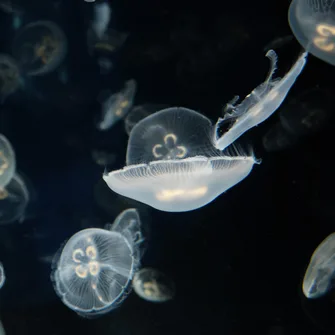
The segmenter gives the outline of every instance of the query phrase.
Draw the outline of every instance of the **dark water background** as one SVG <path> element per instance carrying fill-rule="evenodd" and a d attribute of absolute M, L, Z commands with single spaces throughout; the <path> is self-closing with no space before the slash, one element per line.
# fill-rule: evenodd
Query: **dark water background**
<path fill-rule="evenodd" d="M 112 27 L 130 34 L 121 49 L 113 56 L 114 70 L 107 76 L 100 75 L 96 59 L 88 54 L 86 40 L 87 29 L 92 18 L 92 4 L 81 1 L 22 0 L 17 2 L 23 10 L 22 19 L 24 24 L 38 20 L 52 20 L 61 26 L 68 38 L 69 48 L 64 65 L 69 77 L 66 85 L 59 81 L 57 71 L 46 76 L 25 78 L 25 86 L 7 99 L 0 109 L 0 131 L 9 138 L 15 149 L 18 167 L 29 179 L 34 189 L 35 200 L 30 207 L 26 221 L 0 227 L 0 258 L 5 268 L 7 280 L 0 294 L 0 316 L 7 334 L 111 334 L 115 335 L 164 334 L 285 335 L 335 333 L 335 307 L 331 294 L 318 301 L 309 302 L 302 295 L 301 282 L 311 254 L 320 242 L 335 229 L 334 185 L 334 107 L 332 99 L 324 100 L 321 92 L 306 99 L 305 104 L 317 106 L 330 118 L 317 132 L 308 135 L 283 150 L 265 150 L 262 141 L 265 134 L 279 122 L 278 113 L 286 109 L 293 120 L 300 103 L 291 106 L 289 102 L 312 89 L 333 94 L 335 68 L 309 55 L 306 67 L 280 108 L 271 118 L 242 137 L 241 143 L 252 142 L 257 157 L 262 158 L 262 165 L 256 165 L 248 178 L 203 208 L 188 213 L 164 213 L 136 203 L 151 231 L 142 265 L 160 269 L 176 281 L 177 294 L 173 301 L 159 305 L 146 302 L 132 293 L 120 308 L 98 319 L 91 320 L 83 319 L 64 305 L 55 293 L 50 279 L 51 265 L 40 259 L 54 254 L 63 242 L 79 230 L 89 227 L 102 227 L 123 210 L 134 205 L 111 192 L 101 178 L 104 169 L 92 160 L 92 150 L 105 150 L 117 156 L 112 168 L 117 169 L 124 165 L 127 141 L 122 121 L 107 132 L 100 134 L 94 126 L 100 110 L 96 97 L 103 89 L 120 90 L 127 79 L 135 78 L 139 86 L 134 104 L 155 103 L 193 108 L 215 121 L 225 103 L 238 93 L 242 98 L 265 79 L 269 65 L 264 49 L 273 40 L 291 34 L 286 17 L 290 1 L 207 1 L 125 0 L 110 1 L 114 13 Z M 279 57 L 278 74 L 283 75 L 297 58 L 302 48 L 293 40 L 276 49 Z M 0 52 L 10 53 L 14 35 L 11 15 L 0 12 Z"/>

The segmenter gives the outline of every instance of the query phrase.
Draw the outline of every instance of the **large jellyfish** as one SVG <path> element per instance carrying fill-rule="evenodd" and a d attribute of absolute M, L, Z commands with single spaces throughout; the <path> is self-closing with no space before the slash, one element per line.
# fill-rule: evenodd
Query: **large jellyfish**
<path fill-rule="evenodd" d="M 91 317 L 102 315 L 119 306 L 125 298 L 131 287 L 131 281 L 134 274 L 139 269 L 141 254 L 141 244 L 143 237 L 140 227 L 140 219 L 136 209 L 128 209 L 120 214 L 115 220 L 113 225 L 107 225 L 105 229 L 86 229 L 78 232 L 66 243 L 55 265 L 55 270 L 52 275 L 56 291 L 65 305 L 82 316 Z"/>
<path fill-rule="evenodd" d="M 248 154 L 241 151 L 235 156 L 222 154 L 220 150 L 215 149 L 212 142 L 213 127 L 211 121 L 204 116 L 190 109 L 182 108 L 168 108 L 150 115 L 141 121 L 132 129 L 128 143 L 126 160 L 127 166 L 122 169 L 105 174 L 103 178 L 111 189 L 120 194 L 144 203 L 163 211 L 179 212 L 193 210 L 203 206 L 210 202 L 219 195 L 245 178 L 250 172 L 256 160 L 252 154 Z"/>
<path fill-rule="evenodd" d="M 332 233 L 317 247 L 312 256 L 304 277 L 303 282 L 303 291 L 304 295 L 308 298 L 318 298 L 325 294 L 332 286 L 332 282 L 335 283 L 335 233 Z"/>
<path fill-rule="evenodd" d="M 31 76 L 44 75 L 53 71 L 63 62 L 67 51 L 67 40 L 65 34 L 58 25 L 50 21 L 37 21 L 29 24 L 22 28 L 15 37 L 12 44 L 13 55 L 17 59 L 22 72 Z"/>
<path fill-rule="evenodd" d="M 288 16 L 290 26 L 298 42 L 310 53 L 324 61 L 332 65 L 335 65 L 335 0 L 293 0 L 290 6 Z"/>
<path fill-rule="evenodd" d="M 8 184 L 13 177 L 16 169 L 16 163 L 15 154 L 13 149 L 12 146 L 8 140 L 4 135 L 0 134 L 0 191 Z"/>

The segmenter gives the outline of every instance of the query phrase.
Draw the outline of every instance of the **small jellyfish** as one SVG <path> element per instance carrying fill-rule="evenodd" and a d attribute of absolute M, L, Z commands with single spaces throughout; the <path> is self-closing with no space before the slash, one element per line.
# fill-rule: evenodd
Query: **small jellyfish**
<path fill-rule="evenodd" d="M 5 274 L 4 268 L 2 263 L 0 261 L 0 289 L 2 288 L 4 284 L 6 279 Z"/>
<path fill-rule="evenodd" d="M 308 298 L 318 298 L 325 294 L 331 287 L 333 281 L 334 283 L 335 275 L 335 233 L 332 233 L 317 247 L 312 256 L 304 277 L 303 282 L 303 291 L 304 295 Z"/>
<path fill-rule="evenodd" d="M 141 252 L 141 244 L 143 240 L 139 215 L 136 209 L 129 209 L 122 212 L 115 220 L 113 225 L 107 225 L 105 229 L 97 229 L 93 228 L 81 230 L 70 238 L 63 248 L 59 257 L 54 264 L 54 271 L 51 277 L 54 283 L 55 290 L 65 305 L 82 316 L 91 317 L 102 315 L 119 306 L 123 301 L 131 288 L 131 281 L 140 264 Z"/>
<path fill-rule="evenodd" d="M 4 224 L 13 222 L 18 220 L 22 222 L 24 218 L 25 213 L 29 200 L 29 192 L 24 181 L 20 175 L 15 174 L 9 183 L 4 188 L 0 188 L 0 224 Z"/>
<path fill-rule="evenodd" d="M 204 116 L 190 109 L 178 107 L 173 107 L 154 113 L 141 121 L 131 130 L 127 148 L 126 167 L 103 175 L 103 179 L 113 191 L 132 199 L 142 202 L 162 211 L 178 212 L 189 211 L 202 207 L 245 178 L 250 172 L 256 161 L 252 153 L 248 154 L 241 151 L 234 156 L 222 154 L 220 150 L 216 150 L 212 142 L 214 130 L 211 121 Z"/>
<path fill-rule="evenodd" d="M 133 279 L 132 284 L 134 291 L 142 298 L 148 301 L 153 302 L 159 302 L 159 303 L 168 301 L 174 298 L 175 292 L 175 287 L 174 282 L 163 273 L 155 269 L 149 268 L 143 268 L 136 273 Z"/>
<path fill-rule="evenodd" d="M 136 92 L 137 85 L 135 80 L 132 79 L 127 81 L 123 90 L 117 93 L 111 95 L 105 99 L 104 97 L 101 98 L 102 102 L 102 118 L 97 126 L 99 130 L 107 130 L 111 127 L 118 121 L 125 117 L 130 110 L 133 104 L 133 102 Z"/>
<path fill-rule="evenodd" d="M 160 104 L 154 104 L 146 103 L 148 104 L 138 105 L 133 107 L 132 109 L 125 118 L 124 120 L 125 130 L 128 135 L 130 135 L 130 133 L 133 127 L 140 121 L 146 117 L 154 113 L 163 109 L 167 108 L 168 106 Z"/>
<path fill-rule="evenodd" d="M 0 103 L 3 103 L 8 96 L 16 91 L 20 86 L 20 72 L 17 64 L 15 60 L 11 56 L 4 54 L 0 54 Z"/>
<path fill-rule="evenodd" d="M 304 67 L 306 62 L 307 52 L 302 54 L 287 74 L 281 80 L 280 78 L 272 79 L 273 75 L 276 69 L 277 55 L 273 50 L 269 50 L 266 55 L 271 60 L 271 67 L 268 75 L 265 81 L 251 92 L 240 104 L 235 105 L 240 97 L 236 96 L 226 107 L 226 115 L 218 120 L 216 125 L 217 131 L 223 122 L 229 122 L 229 129 L 220 138 L 216 132 L 214 140 L 216 148 L 222 150 L 226 148 L 248 130 L 264 121 L 277 110 L 287 95 L 289 91 Z"/>
<path fill-rule="evenodd" d="M 0 134 L 0 189 L 4 188 L 11 180 L 13 178 L 16 168 L 16 162 L 15 153 L 12 146 L 8 140 L 4 135 Z"/>
<path fill-rule="evenodd" d="M 19 66 L 22 72 L 30 76 L 44 75 L 53 71 L 62 63 L 67 52 L 67 40 L 65 35 L 58 25 L 50 21 L 36 21 L 25 26 L 18 32 L 13 41 L 12 46 L 13 55 L 18 61 Z"/>
<path fill-rule="evenodd" d="M 293 33 L 298 41 L 303 47 L 305 49 L 316 57 L 332 65 L 335 65 L 335 2 L 332 0 L 293 0 L 291 3 L 288 14 L 289 24 Z"/>

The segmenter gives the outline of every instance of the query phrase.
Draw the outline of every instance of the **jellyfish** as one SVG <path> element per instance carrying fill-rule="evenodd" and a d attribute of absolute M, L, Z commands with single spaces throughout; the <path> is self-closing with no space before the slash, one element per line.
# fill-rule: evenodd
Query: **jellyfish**
<path fill-rule="evenodd" d="M 240 104 L 236 105 L 239 97 L 235 96 L 233 100 L 227 104 L 225 109 L 226 115 L 217 121 L 216 126 L 218 131 L 221 124 L 229 121 L 229 130 L 219 137 L 216 131 L 214 140 L 216 148 L 222 150 L 226 148 L 248 130 L 264 121 L 277 110 L 287 95 L 289 91 L 304 67 L 306 62 L 307 52 L 302 53 L 296 62 L 287 74 L 282 79 L 278 78 L 273 79 L 273 75 L 276 69 L 277 55 L 273 50 L 269 50 L 266 55 L 271 60 L 271 67 L 268 75 L 265 81 L 251 92 Z"/>
<path fill-rule="evenodd" d="M 175 292 L 175 287 L 174 282 L 163 273 L 155 269 L 151 268 L 143 268 L 136 273 L 133 279 L 132 284 L 134 291 L 142 298 L 148 301 L 153 302 L 165 302 L 170 300 L 174 298 Z"/>
<path fill-rule="evenodd" d="M 334 0 L 293 0 L 289 8 L 288 16 L 289 24 L 293 33 L 298 41 L 303 47 L 305 49 L 316 57 L 332 65 L 335 65 L 335 4 Z"/>
<path fill-rule="evenodd" d="M 211 121 L 201 114 L 190 109 L 179 107 L 174 107 L 159 111 L 147 117 L 138 123 L 131 131 L 128 143 L 126 159 L 127 166 L 120 170 L 112 171 L 103 175 L 103 179 L 112 190 L 124 196 L 146 204 L 163 211 L 178 212 L 189 211 L 202 207 L 242 180 L 250 173 L 253 166 L 257 161 L 251 152 L 247 153 L 237 147 L 235 156 L 230 153 L 225 155 L 214 147 L 212 140 L 214 131 Z"/>
<path fill-rule="evenodd" d="M 4 284 L 6 279 L 5 274 L 4 268 L 2 263 L 0 261 L 0 289 L 2 288 Z"/>
<path fill-rule="evenodd" d="M 335 275 L 335 233 L 332 233 L 317 247 L 312 256 L 304 277 L 302 286 L 304 295 L 308 298 L 318 298 L 325 294 L 331 287 L 333 281 L 334 283 Z"/>
<path fill-rule="evenodd" d="M 118 121 L 125 117 L 132 107 L 134 98 L 136 93 L 136 89 L 137 85 L 135 80 L 131 79 L 126 82 L 124 89 L 120 92 L 111 95 L 105 99 L 102 96 L 102 118 L 97 126 L 99 130 L 107 130 L 111 127 Z"/>
<path fill-rule="evenodd" d="M 16 162 L 14 150 L 12 146 L 8 140 L 4 135 L 0 134 L 0 191 L 10 182 L 14 175 L 16 168 Z"/>
<path fill-rule="evenodd" d="M 17 64 L 15 60 L 11 56 L 4 54 L 0 54 L 0 103 L 3 103 L 8 96 L 13 93 L 19 88 L 20 84 L 20 72 Z"/>
<path fill-rule="evenodd" d="M 11 223 L 15 221 L 23 221 L 25 216 L 25 212 L 30 198 L 29 192 L 25 182 L 22 177 L 16 173 L 11 180 L 5 187 L 0 189 L 0 224 Z"/>
<path fill-rule="evenodd" d="M 25 26 L 20 30 L 13 40 L 12 47 L 13 55 L 18 61 L 21 71 L 26 74 L 32 76 L 44 75 L 53 71 L 62 63 L 67 52 L 67 40 L 65 34 L 58 25 L 50 21 L 36 21 Z"/>
<path fill-rule="evenodd" d="M 131 288 L 131 281 L 140 264 L 141 252 L 141 244 L 143 240 L 139 215 L 136 209 L 129 209 L 122 212 L 115 220 L 113 225 L 106 225 L 106 229 L 91 228 L 82 230 L 71 237 L 62 250 L 54 265 L 54 270 L 51 276 L 54 283 L 55 290 L 65 305 L 83 317 L 95 317 L 106 313 L 118 307 L 124 300 Z"/>

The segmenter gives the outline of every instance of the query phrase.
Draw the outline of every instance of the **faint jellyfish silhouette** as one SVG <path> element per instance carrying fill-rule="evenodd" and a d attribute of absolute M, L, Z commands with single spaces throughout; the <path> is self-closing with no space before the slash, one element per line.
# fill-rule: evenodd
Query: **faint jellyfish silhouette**
<path fill-rule="evenodd" d="M 4 268 L 2 263 L 0 261 L 0 289 L 2 288 L 4 284 L 6 279 L 5 274 Z"/>
<path fill-rule="evenodd" d="M 70 238 L 54 263 L 54 270 L 51 276 L 54 283 L 55 290 L 65 305 L 82 316 L 91 317 L 102 315 L 119 306 L 123 301 L 131 288 L 131 281 L 134 274 L 139 269 L 141 254 L 141 244 L 143 240 L 139 215 L 136 209 L 129 209 L 122 212 L 115 220 L 113 225 L 107 225 L 105 229 L 97 229 L 93 228 L 81 230 Z"/>
<path fill-rule="evenodd" d="M 285 76 L 281 80 L 280 78 L 272 79 L 273 75 L 276 70 L 277 56 L 273 50 L 269 50 L 266 55 L 271 60 L 271 67 L 268 75 L 265 81 L 251 92 L 240 104 L 235 105 L 240 97 L 236 96 L 227 105 L 225 109 L 226 115 L 218 120 L 216 126 L 218 130 L 222 122 L 229 122 L 229 129 L 220 137 L 216 136 L 214 140 L 216 148 L 222 150 L 232 143 L 248 130 L 264 121 L 277 110 L 287 95 L 289 91 L 304 67 L 306 62 L 307 52 L 303 53 Z"/>
<path fill-rule="evenodd" d="M 328 290 L 329 291 L 335 278 L 335 233 L 332 233 L 317 247 L 312 256 L 304 277 L 303 282 L 303 291 L 304 295 L 308 298 L 318 298 L 325 294 Z"/>
<path fill-rule="evenodd" d="M 175 107 L 156 112 L 141 121 L 131 130 L 127 150 L 126 167 L 103 175 L 103 179 L 112 190 L 122 195 L 144 203 L 162 211 L 180 212 L 193 210 L 203 206 L 210 202 L 222 193 L 244 179 L 250 172 L 256 161 L 252 153 L 248 154 L 241 151 L 234 156 L 224 155 L 213 146 L 212 139 L 214 131 L 210 120 L 204 116 L 190 109 Z"/>
<path fill-rule="evenodd" d="M 117 93 L 110 95 L 110 93 L 104 92 L 100 95 L 100 99 L 98 99 L 102 101 L 102 118 L 97 126 L 99 130 L 107 130 L 111 127 L 118 121 L 125 117 L 130 110 L 133 105 L 133 101 L 136 93 L 137 85 L 135 80 L 131 79 L 126 82 L 124 89 Z M 106 94 L 108 97 L 106 98 Z"/>
<path fill-rule="evenodd" d="M 5 187 L 10 181 L 13 177 L 16 169 L 16 162 L 15 153 L 12 146 L 8 140 L 4 135 L 0 134 L 0 189 Z"/>
<path fill-rule="evenodd" d="M 168 107 L 167 105 L 159 104 L 154 104 L 146 103 L 148 104 L 138 105 L 133 107 L 132 109 L 125 118 L 124 120 L 125 130 L 128 135 L 130 135 L 130 133 L 133 127 L 140 121 L 157 111 L 159 111 Z"/>
<path fill-rule="evenodd" d="M 18 220 L 21 222 L 24 220 L 25 213 L 29 200 L 30 195 L 27 187 L 25 182 L 20 175 L 16 173 L 8 184 L 4 188 L 0 188 L 0 224 L 11 223 Z"/>
<path fill-rule="evenodd" d="M 132 283 L 135 292 L 142 298 L 148 301 L 155 302 L 165 302 L 174 298 L 175 292 L 175 287 L 174 282 L 163 273 L 155 269 L 151 268 L 143 268 L 137 272 L 134 276 Z"/>
<path fill-rule="evenodd" d="M 8 96 L 13 93 L 19 88 L 20 84 L 20 74 L 18 66 L 15 60 L 11 56 L 4 54 L 0 54 L 0 103 L 3 103 Z"/>
<path fill-rule="evenodd" d="M 289 24 L 297 40 L 305 49 L 316 57 L 332 65 L 335 65 L 335 4 L 333 0 L 325 1 L 327 0 L 293 0 L 291 3 L 288 14 Z"/>
<path fill-rule="evenodd" d="M 67 40 L 65 35 L 58 25 L 50 21 L 36 21 L 25 26 L 18 32 L 13 41 L 12 46 L 13 55 L 17 60 L 20 68 L 23 73 L 33 76 L 44 75 L 53 71 L 62 63 L 67 52 Z"/>

